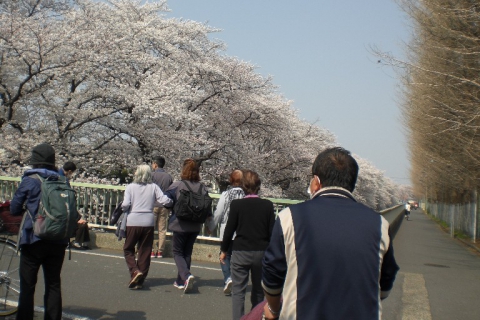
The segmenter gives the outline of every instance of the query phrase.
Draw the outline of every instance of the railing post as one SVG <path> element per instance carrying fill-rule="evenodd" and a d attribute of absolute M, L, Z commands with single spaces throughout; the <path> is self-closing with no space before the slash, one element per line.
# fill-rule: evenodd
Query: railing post
<path fill-rule="evenodd" d="M 450 234 L 451 232 L 451 237 L 454 237 L 454 217 L 455 205 L 450 205 L 450 209 L 451 223 L 450 227 L 451 231 Z"/>
<path fill-rule="evenodd" d="M 478 228 L 478 215 L 479 217 L 478 204 L 479 198 L 477 193 L 477 189 L 475 188 L 473 192 L 473 234 L 472 232 L 473 236 L 472 239 L 473 243 L 476 243 L 476 239 Z"/>

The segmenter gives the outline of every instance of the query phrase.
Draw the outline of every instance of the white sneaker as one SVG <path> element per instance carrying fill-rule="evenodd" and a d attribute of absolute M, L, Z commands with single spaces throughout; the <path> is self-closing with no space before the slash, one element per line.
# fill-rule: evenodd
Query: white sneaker
<path fill-rule="evenodd" d="M 232 278 L 229 278 L 226 283 L 224 287 L 223 291 L 226 296 L 230 296 L 232 292 L 232 287 L 233 283 L 231 279 Z"/>
<path fill-rule="evenodd" d="M 180 285 L 175 281 L 173 285 L 175 287 L 181 290 L 182 290 L 186 287 L 184 285 Z"/>
<path fill-rule="evenodd" d="M 184 293 L 192 292 L 190 291 L 193 289 L 194 279 L 195 279 L 193 275 L 189 275 L 186 281 L 185 280 L 184 289 Z"/>

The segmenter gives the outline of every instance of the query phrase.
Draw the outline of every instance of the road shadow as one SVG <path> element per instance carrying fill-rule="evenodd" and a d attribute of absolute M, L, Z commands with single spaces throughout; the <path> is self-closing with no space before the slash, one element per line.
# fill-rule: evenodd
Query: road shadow
<path fill-rule="evenodd" d="M 176 278 L 166 278 L 148 277 L 145 281 L 141 290 L 148 291 L 154 288 L 158 288 L 162 287 L 166 292 L 174 292 L 178 291 L 179 293 L 183 293 L 183 289 L 179 289 L 173 286 L 173 284 L 176 280 Z M 195 280 L 193 289 L 187 294 L 199 294 L 199 288 L 206 287 L 217 287 L 223 289 L 224 285 L 222 279 L 203 279 L 199 276 L 195 276 Z"/>

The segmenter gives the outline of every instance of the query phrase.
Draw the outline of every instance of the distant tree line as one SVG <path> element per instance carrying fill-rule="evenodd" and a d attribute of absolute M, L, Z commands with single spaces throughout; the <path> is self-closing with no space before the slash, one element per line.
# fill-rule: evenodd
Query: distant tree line
<path fill-rule="evenodd" d="M 403 118 L 408 135 L 408 146 L 411 162 L 411 177 L 414 193 L 432 200 L 449 203 L 469 201 L 480 183 L 480 33 L 480 0 L 458 0 L 454 1 L 432 0 L 419 1 L 413 0 L 398 0 L 399 5 L 410 17 L 413 32 L 411 40 L 406 46 L 407 60 L 399 60 L 394 56 L 375 50 L 383 62 L 399 69 L 403 80 L 402 104 Z"/>

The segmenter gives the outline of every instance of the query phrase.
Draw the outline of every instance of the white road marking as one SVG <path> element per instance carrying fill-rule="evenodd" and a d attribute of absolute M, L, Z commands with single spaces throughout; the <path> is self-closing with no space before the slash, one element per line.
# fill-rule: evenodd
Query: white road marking
<path fill-rule="evenodd" d="M 75 253 L 90 255 L 97 256 L 115 258 L 124 260 L 124 257 L 122 256 L 115 255 L 109 254 L 97 253 L 85 251 L 75 251 Z M 204 270 L 221 271 L 221 269 L 219 268 L 215 268 L 202 266 L 192 265 L 191 268 L 204 269 Z M 171 262 L 162 261 L 158 261 L 158 259 L 152 259 L 151 262 L 152 263 L 156 264 L 175 265 L 175 263 Z"/>
<path fill-rule="evenodd" d="M 408 273 L 404 273 L 403 292 L 402 300 L 403 304 L 402 320 L 432 320 L 432 317 L 429 303 L 428 292 L 425 284 L 425 280 L 422 274 Z"/>
<path fill-rule="evenodd" d="M 94 319 L 80 316 L 63 312 L 62 313 L 62 319 L 77 320 L 96 320 Z M 34 309 L 35 312 L 43 313 L 44 315 L 45 309 L 42 307 L 35 306 Z"/>

